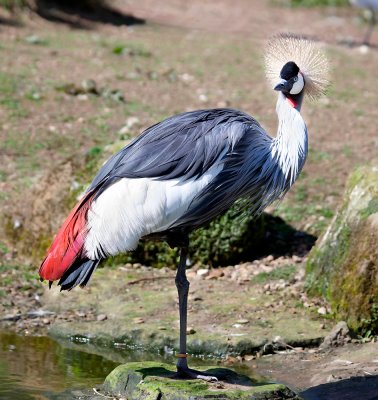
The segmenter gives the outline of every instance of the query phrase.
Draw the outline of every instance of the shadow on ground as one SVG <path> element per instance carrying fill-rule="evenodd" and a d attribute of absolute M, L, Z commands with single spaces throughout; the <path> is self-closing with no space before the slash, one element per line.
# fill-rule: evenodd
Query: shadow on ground
<path fill-rule="evenodd" d="M 265 384 L 267 385 L 270 383 L 263 383 L 259 381 L 250 379 L 248 376 L 239 374 L 234 371 L 227 368 L 207 368 L 209 369 L 198 371 L 198 373 L 207 376 L 214 376 L 220 381 L 222 381 L 231 385 L 239 385 L 243 386 L 250 387 L 258 385 L 261 386 Z M 182 380 L 177 374 L 176 371 L 169 370 L 166 368 L 157 366 L 155 367 L 149 367 L 136 369 L 136 371 L 142 374 L 144 378 L 148 376 L 154 376 L 164 378 L 168 378 Z"/>
<path fill-rule="evenodd" d="M 41 17 L 49 21 L 66 24 L 73 28 L 80 29 L 90 29 L 90 23 L 95 22 L 109 24 L 116 26 L 129 26 L 133 25 L 144 24 L 145 21 L 130 14 L 126 14 L 115 8 L 103 0 L 82 0 L 78 1 L 72 0 L 35 0 L 30 9 Z M 0 18 L 0 24 L 9 25 L 19 25 L 17 18 L 9 19 Z M 15 15 L 16 9 L 10 11 Z"/>
<path fill-rule="evenodd" d="M 263 257 L 271 254 L 276 257 L 287 255 L 295 255 L 302 256 L 308 252 L 312 248 L 316 241 L 317 237 L 304 231 L 298 230 L 294 227 L 286 222 L 281 217 L 266 213 L 263 213 L 264 223 L 265 226 L 264 239 L 259 247 L 253 249 L 253 254 L 250 254 L 251 257 Z"/>
<path fill-rule="evenodd" d="M 324 384 L 309 388 L 300 394 L 304 400 L 372 400 L 378 400 L 378 376 L 367 376 L 365 377 L 354 377 Z"/>

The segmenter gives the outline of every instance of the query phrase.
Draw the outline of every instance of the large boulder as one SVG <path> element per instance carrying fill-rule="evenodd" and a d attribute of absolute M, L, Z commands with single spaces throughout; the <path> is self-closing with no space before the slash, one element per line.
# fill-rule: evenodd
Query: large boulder
<path fill-rule="evenodd" d="M 216 376 L 220 381 L 214 383 L 197 380 L 190 380 L 174 379 L 174 373 L 175 369 L 173 365 L 154 362 L 133 362 L 119 366 L 107 376 L 102 390 L 108 395 L 137 400 L 203 400 L 211 398 L 222 400 L 240 399 L 271 400 L 289 399 L 300 400 L 298 396 L 284 385 L 265 382 L 257 382 L 244 375 L 238 374 L 230 369 L 215 367 L 200 369 L 210 375 Z"/>
<path fill-rule="evenodd" d="M 323 295 L 330 303 L 333 311 L 338 319 L 345 320 L 351 328 L 363 334 L 369 334 L 378 333 L 378 159 L 369 166 L 362 167 L 357 170 L 349 177 L 345 194 L 340 208 L 329 227 L 310 253 L 307 264 L 307 287 L 310 293 Z"/>

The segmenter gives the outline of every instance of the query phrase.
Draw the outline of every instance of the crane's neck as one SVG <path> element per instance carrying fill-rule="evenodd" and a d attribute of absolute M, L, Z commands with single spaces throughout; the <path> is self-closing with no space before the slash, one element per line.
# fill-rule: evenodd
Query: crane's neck
<path fill-rule="evenodd" d="M 272 157 L 278 164 L 289 184 L 292 185 L 297 177 L 303 166 L 307 155 L 308 147 L 307 127 L 300 113 L 300 110 L 303 98 L 303 93 L 289 98 L 280 91 L 276 107 L 276 111 L 279 119 L 277 134 L 276 138 L 272 142 L 271 149 Z"/>

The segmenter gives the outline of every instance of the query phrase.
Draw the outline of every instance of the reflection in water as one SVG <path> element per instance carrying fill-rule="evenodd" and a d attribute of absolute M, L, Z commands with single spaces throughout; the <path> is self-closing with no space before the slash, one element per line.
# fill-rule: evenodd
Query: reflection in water
<path fill-rule="evenodd" d="M 119 364 L 105 359 L 101 356 L 63 347 L 48 337 L 23 337 L 10 333 L 0 332 L 0 399 L 13 399 L 17 400 L 54 398 L 55 393 L 74 388 L 90 388 L 97 384 L 102 383 L 106 375 Z"/>

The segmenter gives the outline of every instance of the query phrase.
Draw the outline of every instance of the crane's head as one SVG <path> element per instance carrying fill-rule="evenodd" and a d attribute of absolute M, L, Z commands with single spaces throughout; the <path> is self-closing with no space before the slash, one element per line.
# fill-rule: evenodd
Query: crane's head
<path fill-rule="evenodd" d="M 290 61 L 285 64 L 281 70 L 280 74 L 280 78 L 281 78 L 275 86 L 273 90 L 280 91 L 289 96 L 292 95 L 297 95 L 301 93 L 304 88 L 305 84 L 305 80 L 296 63 L 292 61 Z"/>
<path fill-rule="evenodd" d="M 329 83 L 328 78 L 328 62 L 323 52 L 312 41 L 290 34 L 281 34 L 272 38 L 268 43 L 265 56 L 266 71 L 267 76 L 275 90 L 280 91 L 288 97 L 295 96 L 304 93 L 313 99 L 318 98 L 325 90 Z"/>

